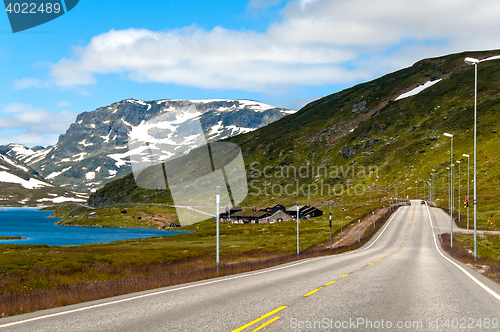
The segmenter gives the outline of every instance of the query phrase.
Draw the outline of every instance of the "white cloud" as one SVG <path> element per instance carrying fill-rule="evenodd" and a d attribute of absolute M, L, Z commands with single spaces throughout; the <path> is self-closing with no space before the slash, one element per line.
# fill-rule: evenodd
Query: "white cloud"
<path fill-rule="evenodd" d="M 51 84 L 47 82 L 45 82 L 39 79 L 27 77 L 24 77 L 23 79 L 15 81 L 14 84 L 14 89 L 17 90 L 21 90 L 33 87 L 38 88 L 46 88 L 51 86 Z"/>
<path fill-rule="evenodd" d="M 250 1 L 247 6 L 249 9 L 266 8 L 274 6 L 279 4 L 283 2 L 285 0 L 250 0 Z"/>
<path fill-rule="evenodd" d="M 281 12 L 282 20 L 270 25 L 266 32 L 238 31 L 216 27 L 209 31 L 193 26 L 165 32 L 156 32 L 143 29 L 112 30 L 94 37 L 86 47 L 74 48 L 75 56 L 52 65 L 51 74 L 58 85 L 65 86 L 96 84 L 100 75 L 115 73 L 126 74 L 132 80 L 139 82 L 157 82 L 178 84 L 211 89 L 245 89 L 255 91 L 280 91 L 291 86 L 337 84 L 369 79 L 380 74 L 407 66 L 422 58 L 466 50 L 479 50 L 500 48 L 500 41 L 497 36 L 500 29 L 500 3 L 496 0 L 439 0 L 402 1 L 390 0 L 302 0 L 289 2 Z M 251 0 L 249 6 L 259 7 L 264 4 L 259 0 Z"/>
<path fill-rule="evenodd" d="M 56 105 L 58 107 L 70 107 L 71 105 L 72 104 L 68 101 L 59 101 L 61 102 L 57 102 Z"/>
<path fill-rule="evenodd" d="M 57 112 L 49 112 L 42 109 L 37 109 L 31 105 L 18 103 L 13 103 L 4 106 L 0 115 L 0 144 L 19 143 L 30 145 L 34 144 L 39 145 L 46 145 L 55 144 L 60 133 L 66 131 L 69 126 L 75 120 L 77 113 L 68 110 L 64 110 Z"/>

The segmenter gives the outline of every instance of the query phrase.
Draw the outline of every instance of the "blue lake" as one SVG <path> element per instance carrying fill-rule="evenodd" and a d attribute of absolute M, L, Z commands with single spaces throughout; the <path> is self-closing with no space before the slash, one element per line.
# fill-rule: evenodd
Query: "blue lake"
<path fill-rule="evenodd" d="M 146 228 L 106 228 L 63 226 L 54 224 L 60 218 L 47 218 L 53 212 L 47 211 L 39 211 L 34 208 L 0 208 L 0 228 L 0 236 L 23 236 L 29 238 L 20 240 L 0 240 L 0 244 L 12 243 L 21 244 L 44 244 L 52 246 L 67 245 L 75 245 L 97 243 L 105 243 L 122 240 L 174 235 L 189 232 L 181 231 L 169 231 Z"/>

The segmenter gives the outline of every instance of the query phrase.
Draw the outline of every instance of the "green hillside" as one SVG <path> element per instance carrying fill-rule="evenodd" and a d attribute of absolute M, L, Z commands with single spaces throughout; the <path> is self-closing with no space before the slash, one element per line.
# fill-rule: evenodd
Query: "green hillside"
<path fill-rule="evenodd" d="M 435 188 L 438 205 L 447 207 L 448 175 L 450 139 L 443 136 L 444 131 L 454 134 L 454 159 L 462 160 L 462 202 L 467 183 L 466 159 L 460 156 L 465 153 L 473 156 L 474 68 L 465 64 L 463 60 L 468 56 L 480 59 L 500 54 L 499 50 L 483 52 L 468 52 L 419 61 L 412 66 L 311 102 L 298 112 L 253 132 L 227 139 L 241 146 L 246 166 L 250 192 L 242 206 L 260 206 L 278 201 L 290 204 L 298 199 L 316 203 L 332 200 L 339 204 L 372 200 L 388 196 L 388 190 L 397 195 L 424 198 L 424 184 L 431 179 L 432 169 L 436 169 Z M 500 151 L 498 136 L 500 120 L 496 113 L 500 96 L 500 59 L 479 63 L 478 104 L 478 207 L 480 226 L 489 229 L 500 228 L 500 208 L 496 186 L 500 176 L 498 158 Z M 90 202 L 95 205 L 129 202 L 147 202 L 172 203 L 167 190 L 160 192 L 138 188 L 130 175 L 107 185 L 92 196 Z M 442 80 L 416 95 L 396 101 L 397 96 L 429 81 Z M 457 175 L 455 187 L 459 188 Z"/>

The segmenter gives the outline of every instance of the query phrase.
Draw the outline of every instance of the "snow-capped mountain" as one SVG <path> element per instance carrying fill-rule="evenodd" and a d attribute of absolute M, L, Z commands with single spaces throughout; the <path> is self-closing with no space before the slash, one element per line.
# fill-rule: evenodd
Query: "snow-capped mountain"
<path fill-rule="evenodd" d="M 27 206 L 48 205 L 70 201 L 77 202 L 85 202 L 88 197 L 87 194 L 73 192 L 69 192 L 52 184 L 44 179 L 35 171 L 24 164 L 4 154 L 2 148 L 0 151 L 0 205 L 7 206 Z"/>
<path fill-rule="evenodd" d="M 8 155 L 29 165 L 52 183 L 68 189 L 80 191 L 94 191 L 106 183 L 132 172 L 128 141 L 131 134 L 143 133 L 149 140 L 160 139 L 171 139 L 180 135 L 184 124 L 194 120 L 199 121 L 206 142 L 210 142 L 252 131 L 278 120 L 284 116 L 295 113 L 293 110 L 278 108 L 256 101 L 212 99 L 198 100 L 169 100 L 144 101 L 133 99 L 129 99 L 77 115 L 77 119 L 64 134 L 60 136 L 57 144 L 46 148 L 38 147 L 30 149 L 18 144 L 12 144 L 2 148 Z M 167 129 L 171 138 L 163 137 L 164 133 L 157 133 L 158 121 L 162 121 L 159 127 Z M 196 114 L 187 114 L 184 110 L 195 106 Z M 196 145 L 196 140 L 186 143 L 188 148 Z M 154 131 L 150 126 L 152 121 L 156 123 Z"/>

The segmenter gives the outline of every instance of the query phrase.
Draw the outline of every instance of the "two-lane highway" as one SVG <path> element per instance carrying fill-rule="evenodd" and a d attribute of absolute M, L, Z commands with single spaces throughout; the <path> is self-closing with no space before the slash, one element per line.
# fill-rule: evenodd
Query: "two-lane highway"
<path fill-rule="evenodd" d="M 475 272 L 455 262 L 441 252 L 437 238 L 438 225 L 445 224 L 446 215 L 439 209 L 429 208 L 416 201 L 410 206 L 400 208 L 372 240 L 361 249 L 340 255 L 314 258 L 254 272 L 160 289 L 35 313 L 0 319 L 0 331 L 240 331 L 262 331 L 381 330 L 395 329 L 444 331 L 465 326 L 482 332 L 500 324 L 500 286 Z"/>

